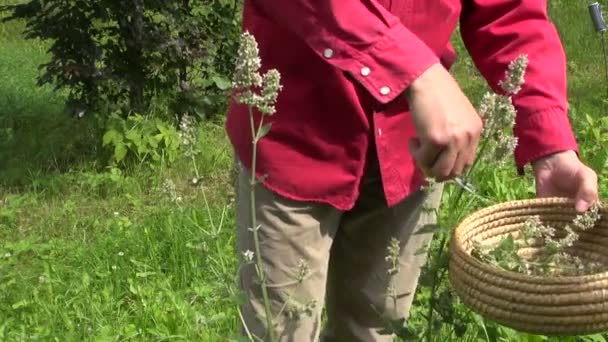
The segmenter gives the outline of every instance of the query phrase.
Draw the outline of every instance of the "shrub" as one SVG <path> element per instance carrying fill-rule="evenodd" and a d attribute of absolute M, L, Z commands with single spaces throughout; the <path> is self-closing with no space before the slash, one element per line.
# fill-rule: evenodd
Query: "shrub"
<path fill-rule="evenodd" d="M 0 11 L 9 15 L 1 21 L 24 20 L 26 25 L 24 34 L 28 38 L 49 41 L 50 60 L 39 67 L 44 70 L 38 80 L 38 85 L 53 84 L 57 90 L 67 91 L 67 110 L 79 117 L 88 112 L 110 113 L 119 110 L 125 115 L 131 112 L 144 113 L 158 100 L 167 105 L 171 112 L 182 114 L 186 112 L 208 118 L 224 108 L 223 94 L 230 86 L 231 57 L 235 54 L 239 30 L 237 15 L 239 11 L 239 0 L 212 0 L 201 2 L 186 0 L 171 1 L 153 0 L 148 1 L 138 0 L 117 1 L 105 0 L 32 0 L 25 3 L 0 7 Z"/>

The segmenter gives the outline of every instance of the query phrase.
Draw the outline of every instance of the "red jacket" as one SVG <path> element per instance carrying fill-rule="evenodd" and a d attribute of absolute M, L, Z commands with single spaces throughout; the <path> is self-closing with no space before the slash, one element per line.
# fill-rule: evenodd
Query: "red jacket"
<path fill-rule="evenodd" d="M 441 61 L 447 69 L 454 63 L 456 57 L 449 40 L 458 23 L 467 48 L 480 71 L 495 91 L 499 92 L 498 82 L 504 78 L 508 63 L 522 53 L 527 54 L 529 61 L 524 86 L 514 100 L 518 115 L 514 131 L 520 142 L 514 154 L 519 173 L 526 163 L 547 154 L 564 150 L 578 150 L 567 114 L 565 55 L 555 28 L 548 20 L 546 1 L 539 0 L 390 0 L 245 0 L 242 26 L 258 40 L 263 72 L 274 67 L 281 73 L 283 89 L 279 96 L 275 114 L 266 120 L 273 123 L 271 131 L 258 144 L 258 175 L 267 175 L 264 184 L 280 195 L 297 200 L 327 203 L 341 210 L 348 210 L 354 206 L 367 158 L 378 155 L 387 205 L 392 206 L 424 184 L 424 179 L 408 150 L 408 141 L 415 133 L 403 92 L 413 80 L 434 63 Z M 246 107 L 231 102 L 226 125 L 228 135 L 245 167 L 249 168 L 251 160 L 251 139 L 249 115 Z"/>

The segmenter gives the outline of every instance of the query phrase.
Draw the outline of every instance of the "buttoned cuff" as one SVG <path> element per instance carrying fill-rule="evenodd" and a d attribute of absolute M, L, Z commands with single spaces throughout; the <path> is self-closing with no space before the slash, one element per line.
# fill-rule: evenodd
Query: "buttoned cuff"
<path fill-rule="evenodd" d="M 514 151 L 514 155 L 518 173 L 523 176 L 525 165 L 545 156 L 555 153 L 571 150 L 578 154 L 578 146 L 567 115 L 562 108 L 552 108 L 547 110 L 535 113 L 516 123 L 514 131 L 516 137 L 518 137 L 518 145 Z"/>
<path fill-rule="evenodd" d="M 332 42 L 335 48 L 327 47 L 322 53 L 325 59 L 332 64 L 349 73 L 378 101 L 383 104 L 390 102 L 407 89 L 411 83 L 433 65 L 440 62 L 439 57 L 420 39 L 400 23 L 389 28 L 382 38 L 366 49 L 360 50 L 348 45 L 339 39 Z"/>

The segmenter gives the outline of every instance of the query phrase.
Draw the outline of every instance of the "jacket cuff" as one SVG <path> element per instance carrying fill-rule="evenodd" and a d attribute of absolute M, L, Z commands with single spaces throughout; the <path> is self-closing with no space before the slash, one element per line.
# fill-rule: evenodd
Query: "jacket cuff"
<path fill-rule="evenodd" d="M 518 174 L 523 175 L 525 166 L 530 163 L 540 158 L 556 153 L 571 150 L 579 154 L 578 146 L 567 115 L 562 108 L 551 108 L 547 110 L 538 112 L 525 117 L 521 122 L 516 122 L 514 133 L 518 140 L 518 144 L 514 152 L 514 156 Z"/>

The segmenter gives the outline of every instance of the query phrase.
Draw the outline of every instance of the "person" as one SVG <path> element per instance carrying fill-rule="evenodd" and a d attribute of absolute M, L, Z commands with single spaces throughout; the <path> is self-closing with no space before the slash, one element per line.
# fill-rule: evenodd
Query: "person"
<path fill-rule="evenodd" d="M 584 211 L 598 198 L 596 173 L 579 159 L 577 143 L 568 118 L 565 54 L 556 30 L 548 18 L 547 1 L 537 0 L 355 0 L 244 0 L 243 28 L 257 38 L 263 70 L 277 69 L 281 75 L 282 90 L 277 101 L 275 114 L 265 120 L 272 123 L 271 132 L 258 142 L 256 174 L 262 181 L 255 189 L 255 205 L 258 218 L 261 249 L 276 328 L 281 341 L 355 341 L 387 341 L 391 337 L 379 333 L 387 317 L 393 319 L 407 316 L 425 257 L 415 252 L 431 239 L 431 233 L 416 232 L 421 227 L 435 221 L 424 205 L 439 206 L 441 187 L 429 193 L 423 191 L 426 175 L 442 182 L 462 174 L 474 160 L 482 126 L 481 118 L 448 71 L 458 58 L 449 40 L 458 25 L 465 45 L 477 68 L 496 93 L 509 63 L 522 53 L 527 55 L 526 83 L 513 99 L 517 114 L 514 132 L 519 141 L 514 154 L 518 174 L 523 174 L 526 165 L 532 164 L 538 196 L 566 196 L 575 199 L 577 210 Z M 252 136 L 247 106 L 231 102 L 225 127 L 241 168 L 236 202 L 238 253 L 254 250 L 250 219 L 249 175 L 252 159 Z M 242 288 L 247 298 L 240 311 L 248 332 L 262 338 L 268 334 L 264 327 L 264 307 L 253 265 L 244 265 L 240 274 Z M 399 277 L 388 277 L 386 251 L 394 237 L 399 240 Z M 396 300 L 388 299 L 385 291 L 390 285 L 397 292 Z M 293 279 L 304 263 L 307 277 Z"/>

